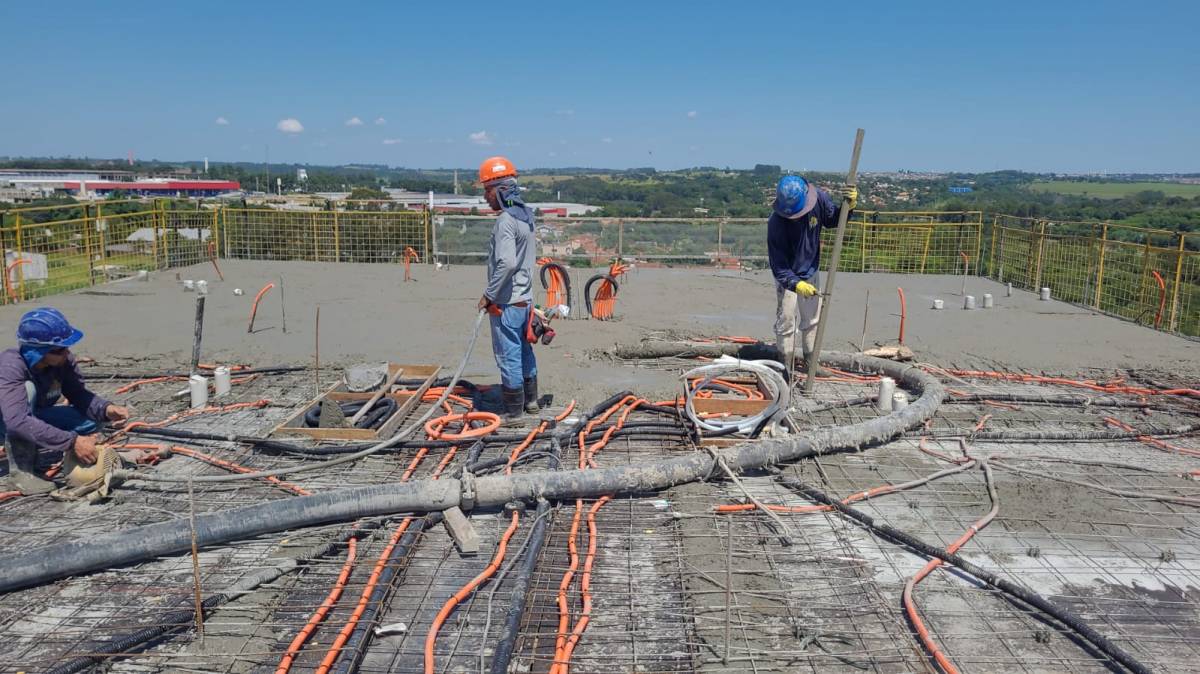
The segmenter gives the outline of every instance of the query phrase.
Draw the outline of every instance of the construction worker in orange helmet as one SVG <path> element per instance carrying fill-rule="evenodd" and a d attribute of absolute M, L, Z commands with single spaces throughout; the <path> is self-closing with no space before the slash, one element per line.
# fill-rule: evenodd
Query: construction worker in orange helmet
<path fill-rule="evenodd" d="M 500 212 L 492 230 L 487 259 L 487 283 L 477 308 L 489 311 L 493 351 L 501 376 L 504 416 L 507 424 L 519 420 L 523 413 L 533 414 L 539 412 L 537 366 L 532 347 L 525 337 L 533 302 L 533 271 L 536 254 L 536 222 L 533 210 L 522 200 L 515 167 L 507 158 L 496 156 L 482 161 L 479 170 L 479 179 L 485 189 L 485 197 L 490 207 Z"/>

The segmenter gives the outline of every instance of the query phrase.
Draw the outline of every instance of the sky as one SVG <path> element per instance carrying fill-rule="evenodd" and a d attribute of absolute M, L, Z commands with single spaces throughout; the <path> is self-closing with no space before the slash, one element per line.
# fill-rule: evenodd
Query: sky
<path fill-rule="evenodd" d="M 857 126 L 866 130 L 860 170 L 1200 172 L 1200 52 L 1193 35 L 1200 22 L 1200 2 L 1008 1 L 812 3 L 746 1 L 466 2 L 80 2 L 1 2 L 3 99 L 0 109 L 0 156 L 136 157 L 163 160 L 262 161 L 325 164 L 373 163 L 418 168 L 473 167 L 489 155 L 504 154 L 520 167 L 751 167 L 762 162 L 802 170 L 845 171 Z"/>

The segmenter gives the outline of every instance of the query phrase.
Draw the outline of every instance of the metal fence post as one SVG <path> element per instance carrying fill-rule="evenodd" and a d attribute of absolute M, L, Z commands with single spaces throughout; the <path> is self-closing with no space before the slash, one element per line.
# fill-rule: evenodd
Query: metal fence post
<path fill-rule="evenodd" d="M 977 276 L 984 276 L 982 261 L 983 215 L 981 210 L 977 215 L 976 230 L 976 243 L 975 256 L 977 271 Z"/>
<path fill-rule="evenodd" d="M 22 259 L 23 253 L 23 225 L 20 213 L 15 214 L 16 240 L 16 260 Z M 19 301 L 24 301 L 25 295 L 23 265 L 16 265 L 18 277 L 18 293 Z M 4 273 L 7 275 L 7 266 Z M 12 279 L 9 279 L 10 284 Z"/>
<path fill-rule="evenodd" d="M 430 254 L 430 242 L 431 232 L 433 224 L 432 219 L 432 212 L 427 209 L 423 212 L 424 236 L 424 241 L 423 250 L 424 258 L 427 264 L 435 264 Z M 336 210 L 334 213 L 335 230 L 336 228 Z"/>
<path fill-rule="evenodd" d="M 86 205 L 84 213 L 83 233 L 89 280 L 89 285 L 94 286 L 96 282 L 95 275 L 94 260 L 95 256 L 92 251 L 92 230 L 95 230 L 98 239 L 99 231 L 99 226 L 102 210 L 102 204 L 97 203 L 96 208 L 96 215 L 94 220 L 89 220 Z"/>
<path fill-rule="evenodd" d="M 1176 266 L 1174 278 L 1174 285 L 1172 291 L 1171 307 L 1170 318 L 1168 323 L 1170 332 L 1176 332 L 1178 327 L 1177 320 L 1177 313 L 1181 282 L 1182 280 L 1182 269 L 1185 251 L 1185 244 L 1186 234 L 1181 232 L 1178 234 L 1179 240 L 1176 256 Z"/>
<path fill-rule="evenodd" d="M 861 228 L 862 235 L 860 272 L 866 273 L 866 271 L 868 252 L 868 237 L 869 227 L 864 217 Z"/>
<path fill-rule="evenodd" d="M 721 266 L 722 262 L 723 229 L 724 225 L 724 220 L 722 219 L 717 222 L 717 238 L 716 261 L 718 266 Z"/>
<path fill-rule="evenodd" d="M 992 235 L 989 253 L 988 268 L 988 275 L 996 276 L 995 259 L 998 226 L 998 216 L 994 216 L 992 227 Z M 982 219 L 982 212 L 981 214 L 981 221 Z"/>
<path fill-rule="evenodd" d="M 1034 292 L 1039 292 L 1041 285 L 1041 281 L 1043 257 L 1045 238 L 1046 221 L 1041 221 L 1040 224 L 1038 238 L 1038 245 L 1036 258 L 1033 288 Z"/>
<path fill-rule="evenodd" d="M 167 229 L 167 225 L 166 212 L 162 200 L 155 200 L 155 216 L 156 222 L 155 229 L 161 227 L 162 233 L 162 244 L 163 260 L 160 269 L 170 269 L 170 256 L 169 233 Z"/>
<path fill-rule="evenodd" d="M 1095 297 L 1093 305 L 1098 311 L 1101 307 L 1102 293 L 1104 277 L 1104 269 L 1106 250 L 1108 223 L 1102 223 L 1102 235 L 1099 244 L 1098 263 L 1096 285 Z"/>
<path fill-rule="evenodd" d="M 618 221 L 618 234 L 617 257 L 623 257 L 623 245 L 624 223 L 623 219 Z"/>
<path fill-rule="evenodd" d="M 210 240 L 212 247 L 212 257 L 217 257 L 221 247 L 220 243 L 219 214 L 219 207 L 212 210 L 212 222 L 210 228 Z"/>

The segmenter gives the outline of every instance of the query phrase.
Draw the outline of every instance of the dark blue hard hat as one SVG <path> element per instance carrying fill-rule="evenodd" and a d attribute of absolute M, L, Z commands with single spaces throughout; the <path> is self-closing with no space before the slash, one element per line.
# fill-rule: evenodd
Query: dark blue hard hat
<path fill-rule="evenodd" d="M 797 218 L 811 211 L 817 202 L 817 190 L 814 186 L 810 186 L 805 179 L 799 176 L 788 175 L 781 178 L 778 184 L 776 198 L 772 207 L 776 213 L 785 218 Z"/>
<path fill-rule="evenodd" d="M 18 343 L 22 346 L 47 347 L 51 348 L 68 347 L 78 343 L 83 337 L 83 332 L 72 327 L 64 315 L 56 309 L 47 307 L 34 309 L 24 314 L 19 323 L 16 335 Z"/>

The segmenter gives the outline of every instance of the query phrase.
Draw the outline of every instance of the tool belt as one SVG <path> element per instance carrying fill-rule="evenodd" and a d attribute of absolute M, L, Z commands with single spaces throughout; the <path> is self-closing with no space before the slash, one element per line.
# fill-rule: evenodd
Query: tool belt
<path fill-rule="evenodd" d="M 538 312 L 531 309 L 527 321 L 525 335 L 525 340 L 531 344 L 537 344 L 540 340 L 541 344 L 549 345 L 557 333 L 542 319 Z"/>

